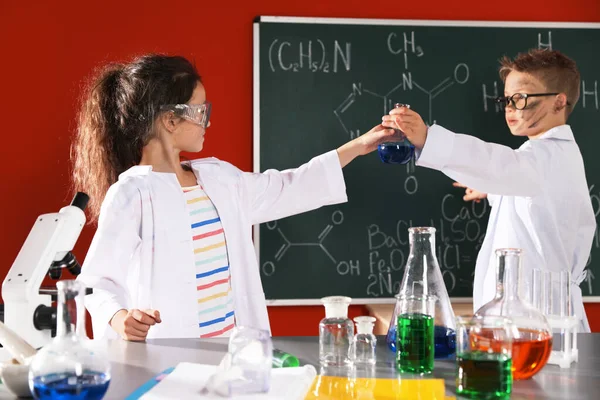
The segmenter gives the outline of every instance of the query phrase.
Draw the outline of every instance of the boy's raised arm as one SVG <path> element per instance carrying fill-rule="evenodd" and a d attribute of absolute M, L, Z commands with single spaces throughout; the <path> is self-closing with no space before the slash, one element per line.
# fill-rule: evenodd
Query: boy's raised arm
<path fill-rule="evenodd" d="M 418 113 L 409 108 L 393 109 L 388 117 L 384 115 L 382 125 L 402 130 L 418 150 L 418 158 L 417 165 L 439 170 L 448 176 L 464 185 L 481 192 L 515 196 L 534 196 L 540 193 L 540 172 L 533 145 L 516 151 L 504 145 L 484 142 L 476 137 L 454 133 L 438 125 L 427 127 Z"/>

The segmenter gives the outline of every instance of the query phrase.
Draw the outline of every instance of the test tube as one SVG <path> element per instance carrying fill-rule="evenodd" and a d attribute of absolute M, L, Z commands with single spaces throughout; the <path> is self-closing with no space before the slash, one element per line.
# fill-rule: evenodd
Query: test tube
<path fill-rule="evenodd" d="M 571 316 L 572 312 L 570 290 L 570 272 L 566 270 L 558 271 L 546 271 L 539 269 L 533 269 L 533 293 L 534 305 L 547 317 L 551 316 L 562 317 Z"/>
<path fill-rule="evenodd" d="M 559 283 L 560 287 L 559 291 L 560 307 L 560 316 L 571 316 L 572 314 L 571 302 L 570 283 L 570 271 L 559 271 Z"/>
<path fill-rule="evenodd" d="M 296 356 L 278 349 L 273 349 L 273 353 L 272 366 L 274 368 L 297 367 L 300 365 L 299 360 Z"/>
<path fill-rule="evenodd" d="M 532 269 L 532 304 L 542 312 L 549 322 L 553 335 L 552 351 L 549 363 L 564 365 L 571 365 L 568 359 L 573 351 L 576 347 L 576 338 L 572 331 L 570 317 L 573 317 L 573 311 L 571 301 L 571 291 L 570 284 L 571 276 L 570 271 L 566 270 L 558 271 L 548 271 L 537 268 Z"/>
<path fill-rule="evenodd" d="M 541 312 L 544 313 L 546 306 L 546 294 L 547 292 L 544 283 L 544 279 L 545 277 L 542 270 L 538 268 L 532 268 L 531 290 L 531 294 L 530 296 L 531 304 Z"/>

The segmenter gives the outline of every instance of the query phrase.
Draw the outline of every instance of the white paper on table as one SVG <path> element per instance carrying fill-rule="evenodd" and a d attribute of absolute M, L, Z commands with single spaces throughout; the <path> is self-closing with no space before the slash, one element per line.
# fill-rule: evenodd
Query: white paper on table
<path fill-rule="evenodd" d="M 205 394 L 201 393 L 211 375 L 217 372 L 218 366 L 183 362 L 178 364 L 174 370 L 149 391 L 139 398 L 142 400 L 159 400 L 172 399 L 185 400 L 208 399 L 225 399 L 215 394 Z M 241 395 L 235 395 L 235 398 L 252 400 L 271 399 L 299 400 L 305 398 L 316 376 L 316 369 L 310 365 L 299 367 L 277 368 L 272 369 L 271 378 L 271 386 L 268 393 L 264 393 Z"/>

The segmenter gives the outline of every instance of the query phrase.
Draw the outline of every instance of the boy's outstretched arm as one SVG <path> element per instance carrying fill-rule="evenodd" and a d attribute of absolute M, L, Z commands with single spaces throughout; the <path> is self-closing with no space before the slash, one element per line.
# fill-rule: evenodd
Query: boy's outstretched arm
<path fill-rule="evenodd" d="M 540 193 L 540 173 L 533 145 L 523 149 L 515 150 L 503 145 L 485 142 L 475 137 L 454 133 L 438 125 L 427 127 L 418 113 L 411 109 L 404 107 L 395 109 L 382 118 L 382 125 L 403 131 L 408 139 L 415 145 L 419 154 L 417 165 L 439 170 L 456 181 L 468 187 L 483 193 L 492 193 L 501 195 L 522 196 L 534 196 Z"/>

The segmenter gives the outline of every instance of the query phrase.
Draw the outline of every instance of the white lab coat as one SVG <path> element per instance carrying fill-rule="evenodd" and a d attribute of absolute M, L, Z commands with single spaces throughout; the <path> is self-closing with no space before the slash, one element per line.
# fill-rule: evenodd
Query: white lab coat
<path fill-rule="evenodd" d="M 528 297 L 531 269 L 535 267 L 554 271 L 571 270 L 571 298 L 574 311 L 581 320 L 581 331 L 590 331 L 583 306 L 582 295 L 579 285 L 585 277 L 584 269 L 590 253 L 596 224 L 585 175 L 583 160 L 569 125 L 558 126 L 549 130 L 536 139 L 527 140 L 517 151 L 502 145 L 485 142 L 472 136 L 456 134 L 438 125 L 429 127 L 426 143 L 416 164 L 439 170 L 451 178 L 473 189 L 486 193 L 492 207 L 485 238 L 477 258 L 475 273 L 473 298 L 475 310 L 492 299 L 495 293 L 495 249 L 513 247 L 523 249 L 523 293 Z"/>
<path fill-rule="evenodd" d="M 111 186 L 102 205 L 98 226 L 78 279 L 94 289 L 94 293 L 86 297 L 86 307 L 91 314 L 95 338 L 116 337 L 115 333 L 109 326 L 109 321 L 118 310 L 134 308 L 160 310 L 162 322 L 150 328 L 148 338 L 177 338 L 198 337 L 197 296 L 191 231 L 184 196 L 175 174 L 153 172 L 151 166 L 136 166 L 121 174 L 117 183 Z M 252 225 L 293 215 L 328 205 L 347 201 L 345 184 L 337 152 L 333 151 L 314 158 L 299 168 L 280 172 L 272 170 L 261 173 L 246 173 L 225 162 L 212 158 L 196 160 L 190 165 L 219 213 L 226 238 L 235 308 L 236 324 L 269 330 L 267 308 L 251 234 Z"/>

